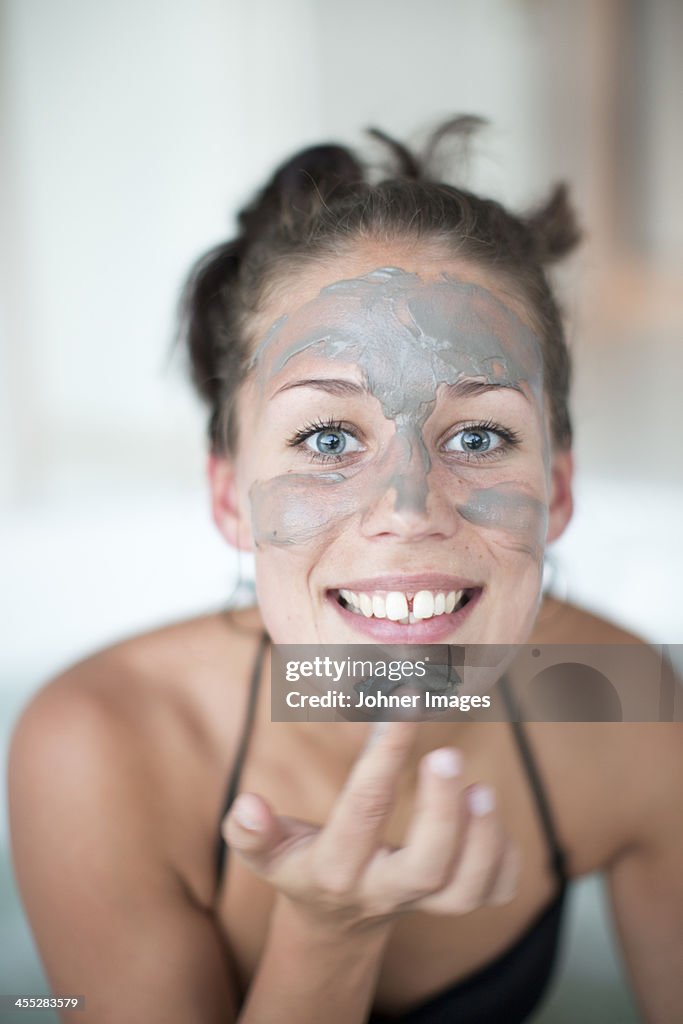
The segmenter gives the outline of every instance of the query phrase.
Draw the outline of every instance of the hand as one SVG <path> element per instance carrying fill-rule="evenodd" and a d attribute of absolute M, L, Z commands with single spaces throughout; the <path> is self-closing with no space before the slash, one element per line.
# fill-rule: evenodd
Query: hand
<path fill-rule="evenodd" d="M 324 828 L 287 816 L 276 816 L 263 798 L 254 794 L 241 794 L 224 821 L 222 830 L 232 851 L 313 920 L 350 928 L 388 921 L 404 911 L 419 910 L 443 914 L 463 914 L 487 903 L 506 903 L 515 896 L 519 864 L 518 850 L 505 834 L 490 786 L 463 786 L 460 753 L 453 748 L 438 748 L 421 759 L 416 803 L 404 845 L 397 849 L 382 842 L 382 834 L 392 808 L 399 775 L 416 735 L 417 723 L 382 723 L 352 769 Z"/>

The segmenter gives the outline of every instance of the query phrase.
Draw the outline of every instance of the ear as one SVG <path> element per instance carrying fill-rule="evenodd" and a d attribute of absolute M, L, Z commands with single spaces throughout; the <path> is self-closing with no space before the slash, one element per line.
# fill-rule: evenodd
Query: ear
<path fill-rule="evenodd" d="M 573 474 L 573 457 L 570 449 L 556 450 L 553 454 L 551 469 L 551 493 L 550 497 L 548 531 L 545 542 L 550 543 L 558 539 L 563 533 L 571 519 L 573 512 L 572 480 Z"/>
<path fill-rule="evenodd" d="M 220 532 L 230 545 L 239 550 L 246 551 L 253 551 L 253 543 L 250 522 L 239 502 L 234 462 L 228 457 L 210 453 L 207 462 L 207 474 L 210 484 L 213 519 Z"/>

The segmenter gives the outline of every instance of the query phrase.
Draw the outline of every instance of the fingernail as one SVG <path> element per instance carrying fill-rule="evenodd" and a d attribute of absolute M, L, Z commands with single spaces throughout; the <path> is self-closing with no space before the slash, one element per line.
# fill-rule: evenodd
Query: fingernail
<path fill-rule="evenodd" d="M 491 812 L 495 806 L 495 794 L 491 787 L 484 785 L 477 785 L 468 791 L 468 802 L 471 813 L 476 816 L 483 816 Z"/>
<path fill-rule="evenodd" d="M 462 763 L 462 759 L 460 754 L 457 750 L 450 748 L 442 748 L 431 752 L 427 757 L 429 768 L 434 774 L 443 778 L 452 778 L 460 774 Z"/>
<path fill-rule="evenodd" d="M 259 830 L 262 826 L 260 818 L 260 807 L 258 801 L 252 796 L 245 794 L 237 798 L 232 808 L 232 815 L 235 819 L 243 828 L 254 831 Z"/>

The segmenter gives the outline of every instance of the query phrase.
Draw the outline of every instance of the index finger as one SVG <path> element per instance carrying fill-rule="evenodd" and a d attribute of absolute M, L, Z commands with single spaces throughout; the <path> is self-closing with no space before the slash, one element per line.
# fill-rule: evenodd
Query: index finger
<path fill-rule="evenodd" d="M 401 721 L 381 723 L 355 763 L 332 810 L 329 820 L 321 832 L 317 844 L 317 851 L 323 861 L 330 864 L 338 864 L 339 870 L 354 876 L 360 872 L 375 851 L 393 804 L 399 774 L 416 739 L 418 723 Z"/>

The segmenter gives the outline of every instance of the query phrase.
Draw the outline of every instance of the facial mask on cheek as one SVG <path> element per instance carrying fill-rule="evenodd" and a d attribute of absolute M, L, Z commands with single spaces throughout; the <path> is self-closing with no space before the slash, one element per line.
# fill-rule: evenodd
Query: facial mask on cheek
<path fill-rule="evenodd" d="M 434 408 L 440 384 L 453 385 L 466 378 L 523 391 L 536 410 L 540 431 L 544 430 L 543 362 L 537 338 L 506 305 L 485 288 L 444 275 L 429 280 L 393 267 L 323 288 L 318 297 L 274 324 L 252 358 L 262 390 L 298 356 L 305 353 L 360 369 L 367 391 L 379 401 L 384 416 L 395 424 L 395 437 L 358 471 L 289 473 L 254 485 L 251 492 L 255 538 L 258 544 L 309 544 L 341 525 L 356 512 L 360 517 L 389 491 L 395 492 L 395 510 L 426 514 L 433 460 L 424 439 L 423 427 Z M 507 485 L 500 488 L 463 487 L 463 480 L 477 474 L 460 466 L 449 489 L 453 509 L 469 522 L 510 534 L 510 544 L 537 557 L 545 536 L 543 502 Z"/>
<path fill-rule="evenodd" d="M 503 531 L 508 538 L 509 546 L 513 549 L 529 555 L 535 559 L 542 558 L 547 530 L 548 516 L 548 509 L 545 503 L 525 493 L 501 487 L 472 489 L 465 503 L 458 506 L 458 512 L 468 522 L 487 528 Z"/>
<path fill-rule="evenodd" d="M 358 490 L 348 486 L 349 481 L 340 473 L 283 474 L 268 481 L 253 483 L 249 493 L 252 511 L 252 529 L 256 547 L 268 544 L 277 546 L 308 545 L 317 539 L 327 537 L 331 529 L 358 511 Z"/>

